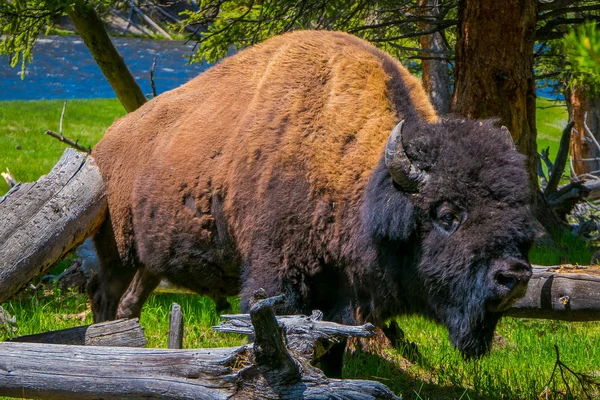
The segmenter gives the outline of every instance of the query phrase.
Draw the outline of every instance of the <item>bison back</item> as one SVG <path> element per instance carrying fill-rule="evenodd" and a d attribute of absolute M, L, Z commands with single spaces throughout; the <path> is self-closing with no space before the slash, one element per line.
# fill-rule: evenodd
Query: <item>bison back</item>
<path fill-rule="evenodd" d="M 125 263 L 134 266 L 140 263 L 156 273 L 202 293 L 216 292 L 231 294 L 238 290 L 239 268 L 242 262 L 246 264 L 243 280 L 248 289 L 261 286 L 277 291 L 294 284 L 300 292 L 308 292 L 309 281 L 327 265 L 340 262 L 352 226 L 356 224 L 359 203 L 368 177 L 379 161 L 389 133 L 399 118 L 418 118 L 433 121 L 437 118 L 420 85 L 397 61 L 360 39 L 343 33 L 304 31 L 275 37 L 230 57 L 181 87 L 163 94 L 114 123 L 93 152 L 106 183 L 110 213 L 120 255 Z"/>

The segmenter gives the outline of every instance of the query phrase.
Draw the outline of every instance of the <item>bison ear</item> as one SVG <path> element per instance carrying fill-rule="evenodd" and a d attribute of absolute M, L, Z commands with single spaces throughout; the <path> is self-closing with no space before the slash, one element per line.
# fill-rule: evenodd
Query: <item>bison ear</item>
<path fill-rule="evenodd" d="M 397 185 L 405 191 L 411 193 L 417 192 L 428 181 L 428 174 L 412 164 L 405 152 L 402 142 L 402 128 L 405 120 L 401 120 L 392 131 L 388 139 L 385 150 L 385 164 L 392 178 Z"/>

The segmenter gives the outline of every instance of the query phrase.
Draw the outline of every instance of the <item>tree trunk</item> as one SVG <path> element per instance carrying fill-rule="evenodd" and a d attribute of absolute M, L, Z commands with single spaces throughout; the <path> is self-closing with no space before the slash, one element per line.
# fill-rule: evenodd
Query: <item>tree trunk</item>
<path fill-rule="evenodd" d="M 535 112 L 535 91 L 533 71 L 533 50 L 537 11 L 537 0 L 461 0 L 459 7 L 459 24 L 456 54 L 456 64 L 455 87 L 453 95 L 451 111 L 465 118 L 480 119 L 499 117 L 501 124 L 507 127 L 511 133 L 519 151 L 527 157 L 526 161 L 531 187 L 537 189 L 536 162 L 537 158 Z"/>
<path fill-rule="evenodd" d="M 600 148 L 597 144 L 600 139 L 600 93 L 591 93 L 583 88 L 574 88 L 570 91 L 571 115 L 571 119 L 574 123 L 574 127 L 571 138 L 570 148 L 574 171 L 577 176 L 588 174 L 600 176 Z"/>
<path fill-rule="evenodd" d="M 451 96 L 448 63 L 444 58 L 447 55 L 438 53 L 447 50 L 444 40 L 440 31 L 429 35 L 424 35 L 420 37 L 420 45 L 422 49 L 431 51 L 423 52 L 422 56 L 430 59 L 422 59 L 422 80 L 424 88 L 429 95 L 432 103 L 436 111 L 441 115 L 447 114 L 450 108 Z M 438 0 L 420 0 L 419 5 L 424 9 L 423 15 L 434 17 L 439 17 Z M 430 30 L 433 26 L 426 24 L 422 24 L 421 30 Z"/>
<path fill-rule="evenodd" d="M 114 46 L 101 20 L 93 7 L 81 2 L 75 2 L 73 6 L 68 12 L 69 17 L 100 68 L 115 92 L 120 101 L 128 112 L 132 112 L 145 103 L 146 99 L 141 89 L 130 72 L 123 59 Z"/>

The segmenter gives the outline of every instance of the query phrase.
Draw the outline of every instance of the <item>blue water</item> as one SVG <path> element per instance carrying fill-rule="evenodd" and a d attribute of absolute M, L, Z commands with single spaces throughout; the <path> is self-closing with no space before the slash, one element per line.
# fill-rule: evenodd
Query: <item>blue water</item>
<path fill-rule="evenodd" d="M 76 37 L 48 36 L 39 39 L 33 51 L 33 62 L 26 67 L 24 79 L 21 79 L 21 65 L 11 69 L 6 56 L 0 57 L 0 100 L 68 99 L 77 98 L 115 98 L 115 94 L 80 38 Z M 198 75 L 209 67 L 198 63 L 188 65 L 188 57 L 192 52 L 193 43 L 185 45 L 183 41 L 148 40 L 135 38 L 113 38 L 116 46 L 145 94 L 151 95 L 150 71 L 155 56 L 157 58 L 154 79 L 158 94 L 177 87 Z"/>
<path fill-rule="evenodd" d="M 47 36 L 39 39 L 33 51 L 33 62 L 27 66 L 23 80 L 20 65 L 11 69 L 6 56 L 0 57 L 0 100 L 70 99 L 75 98 L 115 98 L 115 94 L 80 38 L 59 36 Z M 193 43 L 186 44 L 182 41 L 170 41 L 133 38 L 117 38 L 113 41 L 145 94 L 151 95 L 150 72 L 153 60 L 157 58 L 154 80 L 158 94 L 177 87 L 193 78 L 209 67 L 201 63 L 188 64 L 188 57 L 193 51 Z M 537 95 L 554 99 L 563 97 L 546 87 L 538 89 Z"/>

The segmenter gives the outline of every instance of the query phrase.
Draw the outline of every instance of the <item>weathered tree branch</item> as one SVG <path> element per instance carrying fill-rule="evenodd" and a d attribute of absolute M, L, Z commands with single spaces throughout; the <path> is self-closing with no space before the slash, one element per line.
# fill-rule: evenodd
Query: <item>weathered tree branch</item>
<path fill-rule="evenodd" d="M 176 303 L 173 303 L 171 309 L 170 316 L 169 331 L 168 344 L 168 348 L 173 349 L 182 349 L 183 333 L 184 329 L 183 322 L 183 316 L 181 311 L 181 307 Z"/>
<path fill-rule="evenodd" d="M 591 321 L 600 320 L 600 267 L 596 266 L 586 267 L 562 266 L 554 267 L 534 266 L 534 273 L 529 283 L 525 296 L 516 303 L 505 315 L 517 317 L 550 319 L 572 321 Z"/>
<path fill-rule="evenodd" d="M 142 347 L 146 345 L 147 341 L 144 335 L 143 329 L 139 324 L 139 319 L 135 319 L 110 321 L 86 326 L 77 327 L 56 331 L 52 331 L 33 335 L 21 336 L 10 341 L 14 342 L 39 343 L 90 346 Z"/>
<path fill-rule="evenodd" d="M 61 134 L 58 134 L 50 130 L 48 130 L 44 133 L 52 137 L 57 139 L 62 142 L 70 146 L 79 151 L 89 154 L 91 154 L 91 149 L 90 147 L 86 147 L 79 145 L 77 141 L 73 141 L 69 139 Z"/>
<path fill-rule="evenodd" d="M 278 322 L 283 328 L 286 335 L 288 348 L 296 354 L 300 354 L 313 365 L 336 343 L 343 339 L 351 337 L 367 338 L 375 335 L 375 328 L 371 323 L 359 326 L 349 326 L 321 320 L 323 314 L 318 311 L 314 311 L 310 317 L 298 315 L 290 316 L 276 316 Z M 254 336 L 254 330 L 248 314 L 239 314 L 235 315 L 221 315 L 225 321 L 214 327 L 213 330 Z"/>
<path fill-rule="evenodd" d="M 256 344 L 234 348 L 183 350 L 73 346 L 6 342 L 0 343 L 0 396 L 75 399 L 104 398 L 142 398 L 211 399 L 236 397 L 241 399 L 262 398 L 297 399 L 327 398 L 360 399 L 398 399 L 385 385 L 373 381 L 329 379 L 305 360 L 301 354 L 290 355 L 285 344 L 285 338 L 273 313 L 273 305 L 281 301 L 281 297 L 257 300 L 250 314 L 241 319 L 252 321 L 256 337 Z M 300 329 L 311 331 L 319 328 L 309 324 Z"/>
<path fill-rule="evenodd" d="M 17 185 L 4 196 L 0 198 L 0 283 L 0 303 L 8 299 L 33 278 L 48 269 L 95 232 L 105 218 L 107 208 L 102 178 L 91 158 L 72 149 L 66 149 L 62 157 L 49 174 L 41 178 L 37 182 Z"/>
<path fill-rule="evenodd" d="M 550 176 L 549 177 L 548 184 L 543 194 L 547 197 L 553 194 L 557 190 L 558 184 L 564 172 L 569 150 L 569 144 L 571 136 L 571 132 L 574 124 L 571 120 L 563 130 L 557 155 L 551 172 L 549 171 Z"/>
<path fill-rule="evenodd" d="M 596 3 L 597 4 L 587 5 L 578 5 L 567 7 L 555 8 L 546 12 L 540 13 L 538 17 L 538 21 L 542 21 L 553 17 L 562 15 L 570 13 L 577 13 L 585 11 L 596 11 L 600 10 L 600 4 Z"/>

